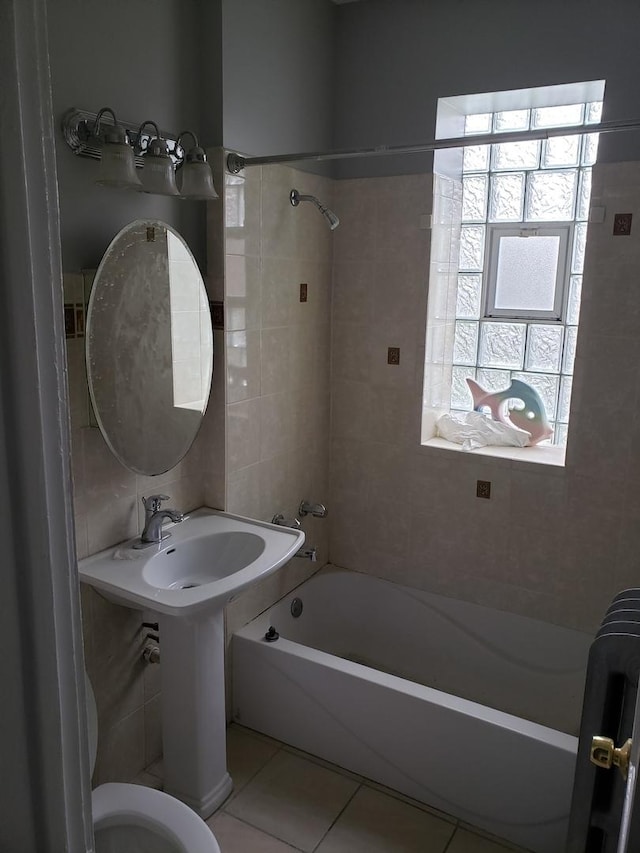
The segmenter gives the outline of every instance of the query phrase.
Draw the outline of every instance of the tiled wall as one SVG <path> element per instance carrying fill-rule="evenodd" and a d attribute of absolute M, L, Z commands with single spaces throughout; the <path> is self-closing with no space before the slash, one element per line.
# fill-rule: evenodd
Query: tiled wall
<path fill-rule="evenodd" d="M 604 224 L 590 224 L 566 468 L 543 466 L 419 446 L 422 358 L 428 244 L 417 220 L 429 207 L 428 183 L 424 177 L 343 181 L 336 186 L 335 204 L 342 223 L 335 242 L 331 502 L 333 513 L 329 556 L 333 563 L 421 588 L 585 630 L 595 629 L 612 595 L 621 588 L 640 583 L 640 496 L 640 339 L 637 334 L 640 306 L 637 272 L 640 267 L 640 227 L 626 237 L 612 236 L 613 214 L 637 212 L 640 205 L 640 163 L 596 166 L 592 204 L 607 207 Z M 401 347 L 400 371 L 384 364 L 388 344 Z M 491 500 L 476 498 L 476 480 L 492 481 Z"/>
<path fill-rule="evenodd" d="M 318 196 L 328 207 L 333 205 L 332 181 L 284 166 L 252 167 L 239 176 L 226 175 L 226 226 L 224 231 L 227 388 L 226 422 L 227 438 L 226 510 L 268 521 L 277 513 L 295 518 L 301 499 L 328 504 L 330 329 L 332 233 L 318 210 L 308 202 L 294 208 L 288 199 L 291 189 Z M 276 574 L 244 593 L 227 607 L 227 635 L 282 596 L 327 561 L 329 519 L 306 518 L 302 524 L 307 536 L 306 547 L 317 548 L 317 562 L 295 558 Z M 300 284 L 306 284 L 307 302 L 300 301 Z"/>

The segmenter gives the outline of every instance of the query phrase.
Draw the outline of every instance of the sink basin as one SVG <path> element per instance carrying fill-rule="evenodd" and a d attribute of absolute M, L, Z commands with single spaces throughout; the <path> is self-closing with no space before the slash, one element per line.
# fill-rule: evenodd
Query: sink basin
<path fill-rule="evenodd" d="M 255 581 L 266 576 L 284 564 L 304 543 L 303 532 L 208 509 L 201 509 L 192 513 L 182 522 L 164 526 L 171 536 L 160 543 L 143 549 L 133 548 L 139 537 L 79 561 L 79 578 L 114 600 L 134 609 L 150 609 L 167 615 L 184 616 L 203 611 L 221 609 L 229 599 Z"/>
<path fill-rule="evenodd" d="M 226 531 L 213 533 L 173 544 L 156 554 L 146 562 L 142 572 L 144 581 L 154 587 L 176 590 L 194 588 L 220 580 L 245 568 L 258 559 L 265 551 L 265 539 L 260 535 L 244 531 Z"/>

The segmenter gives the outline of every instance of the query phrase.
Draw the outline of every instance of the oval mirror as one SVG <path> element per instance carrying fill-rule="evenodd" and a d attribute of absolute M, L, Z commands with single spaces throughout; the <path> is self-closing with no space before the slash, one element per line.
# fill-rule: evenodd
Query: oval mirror
<path fill-rule="evenodd" d="M 208 299 L 199 269 L 185 241 L 173 228 L 163 222 L 139 220 L 125 227 L 110 244 L 97 270 L 87 309 L 86 350 L 87 371 L 90 394 L 98 424 L 109 447 L 119 461 L 134 472 L 149 475 L 160 474 L 175 466 L 189 449 L 199 429 L 209 396 L 213 365 L 213 339 Z"/>

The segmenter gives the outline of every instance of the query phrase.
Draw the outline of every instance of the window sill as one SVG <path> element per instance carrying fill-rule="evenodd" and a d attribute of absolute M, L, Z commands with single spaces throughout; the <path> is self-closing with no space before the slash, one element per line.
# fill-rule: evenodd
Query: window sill
<path fill-rule="evenodd" d="M 468 451 L 462 450 L 462 446 L 441 437 L 434 437 L 422 443 L 422 447 L 457 452 L 472 456 L 485 456 L 506 460 L 546 465 L 546 466 L 565 467 L 565 448 L 556 446 L 511 447 L 505 446 L 487 446 Z"/>

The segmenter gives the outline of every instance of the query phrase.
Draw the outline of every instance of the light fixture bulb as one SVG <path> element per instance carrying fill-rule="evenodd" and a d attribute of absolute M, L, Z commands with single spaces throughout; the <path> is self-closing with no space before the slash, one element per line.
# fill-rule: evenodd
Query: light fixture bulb
<path fill-rule="evenodd" d="M 150 193 L 173 196 L 180 195 L 176 184 L 174 164 L 168 152 L 168 146 L 164 139 L 157 137 L 151 140 L 143 156 L 142 188 L 145 193 Z"/>
<path fill-rule="evenodd" d="M 214 185 L 212 170 L 206 159 L 206 154 L 200 146 L 194 146 L 186 155 L 184 164 L 180 170 L 181 183 L 180 188 L 180 194 L 183 199 L 204 200 L 214 200 L 219 198 Z"/>
<path fill-rule="evenodd" d="M 125 129 L 117 123 L 114 113 L 107 108 L 100 113 L 96 123 L 96 129 L 99 133 L 99 119 L 104 111 L 112 112 L 115 124 L 106 128 L 102 140 L 102 144 L 99 173 L 95 183 L 99 185 L 115 188 L 142 190 L 142 185 L 136 172 L 134 152 L 128 141 Z"/>

